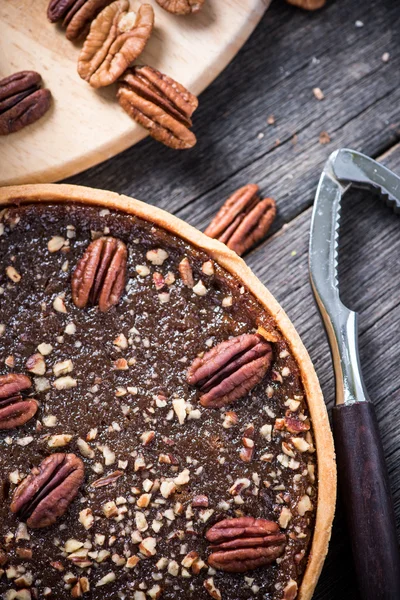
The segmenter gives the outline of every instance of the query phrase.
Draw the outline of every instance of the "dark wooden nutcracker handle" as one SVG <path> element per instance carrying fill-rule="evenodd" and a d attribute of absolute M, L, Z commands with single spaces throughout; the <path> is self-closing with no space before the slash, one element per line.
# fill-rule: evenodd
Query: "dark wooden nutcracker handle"
<path fill-rule="evenodd" d="M 333 425 L 340 486 L 345 508 L 349 531 L 351 536 L 352 550 L 362 600 L 400 600 L 400 556 L 396 530 L 395 517 L 382 445 L 379 434 L 378 425 L 373 405 L 367 401 L 350 405 L 338 405 L 333 408 Z"/>

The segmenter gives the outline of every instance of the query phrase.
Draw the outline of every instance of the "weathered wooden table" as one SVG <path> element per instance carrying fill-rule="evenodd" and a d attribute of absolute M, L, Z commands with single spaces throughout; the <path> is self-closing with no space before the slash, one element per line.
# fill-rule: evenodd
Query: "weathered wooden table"
<path fill-rule="evenodd" d="M 343 145 L 369 153 L 400 174 L 400 98 L 400 8 L 397 0 L 336 0 L 315 14 L 305 13 L 276 0 L 251 38 L 230 66 L 202 96 L 194 121 L 199 144 L 192 151 L 174 152 L 148 139 L 115 158 L 73 178 L 71 182 L 108 189 L 134 196 L 166 209 L 202 230 L 231 191 L 249 182 L 258 183 L 264 194 L 277 198 L 279 216 L 268 239 L 245 257 L 249 265 L 283 305 L 299 331 L 317 369 L 328 407 L 333 406 L 334 385 L 330 355 L 324 332 L 313 301 L 308 279 L 307 252 L 311 207 L 320 171 L 329 153 Z M 367 386 L 378 413 L 398 520 L 400 525 L 400 293 L 400 220 L 375 197 L 355 192 L 348 197 L 344 207 L 340 262 L 342 300 L 360 313 L 360 352 Z M 339 502 L 329 554 L 315 596 L 318 600 L 357 600 L 348 536 Z M 319 102 L 313 95 L 313 87 L 321 88 L 326 98 Z M 319 138 L 322 131 L 329 133 L 331 143 L 321 144 Z M 271 114 L 276 118 L 273 126 L 266 122 Z"/>

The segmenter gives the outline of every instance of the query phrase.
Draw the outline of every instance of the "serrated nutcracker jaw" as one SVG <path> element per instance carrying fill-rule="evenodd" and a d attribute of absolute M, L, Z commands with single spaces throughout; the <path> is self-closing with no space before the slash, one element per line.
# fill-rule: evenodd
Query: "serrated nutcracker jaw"
<path fill-rule="evenodd" d="M 369 400 L 362 378 L 358 349 L 358 315 L 346 307 L 340 300 L 338 274 L 338 245 L 341 203 L 344 195 L 351 186 L 366 188 L 377 191 L 396 212 L 400 212 L 400 178 L 372 159 L 358 152 L 347 149 L 341 149 L 331 154 L 326 164 L 320 178 L 315 198 L 312 216 L 309 252 L 309 266 L 311 283 L 315 298 L 325 325 L 330 343 L 335 370 L 336 382 L 336 404 L 349 404 Z"/>

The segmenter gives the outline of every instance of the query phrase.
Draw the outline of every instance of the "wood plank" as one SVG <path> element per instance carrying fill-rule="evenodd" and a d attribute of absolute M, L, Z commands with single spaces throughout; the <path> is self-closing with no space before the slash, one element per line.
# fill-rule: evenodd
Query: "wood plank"
<path fill-rule="evenodd" d="M 377 412 L 392 487 L 398 526 L 400 526 L 400 473 L 398 469 L 400 458 L 400 436 L 397 428 L 400 417 L 400 388 L 397 374 L 400 357 L 400 301 L 398 293 L 400 257 L 400 235 L 399 218 L 374 195 L 364 192 L 350 192 L 343 205 L 339 263 L 342 300 L 351 308 L 358 311 L 360 316 L 360 354 L 366 385 Z M 328 406 L 332 408 L 334 401 L 334 379 L 329 349 L 321 321 L 313 300 L 308 278 L 308 240 L 311 212 L 309 208 L 247 257 L 247 262 L 282 304 L 297 328 L 314 362 Z M 315 597 L 316 600 L 355 600 L 357 595 L 342 508 L 339 502 L 330 550 Z M 384 158 L 383 163 L 400 172 L 400 146 Z"/>
<path fill-rule="evenodd" d="M 358 1 L 333 2 L 325 9 L 312 14 L 296 10 L 282 2 L 275 2 L 248 43 L 229 67 L 201 97 L 194 125 L 199 139 L 197 148 L 177 154 L 148 140 L 125 152 L 115 159 L 70 180 L 130 194 L 166 208 L 202 228 L 233 189 L 250 181 L 258 182 L 265 193 L 275 196 L 279 203 L 280 219 L 276 226 L 288 221 L 310 205 L 318 174 L 329 153 L 341 145 L 349 145 L 375 156 L 397 141 L 400 135 L 400 48 L 391 37 L 391 30 L 400 27 L 400 14 L 396 0 L 365 3 L 361 10 Z M 333 141 L 325 147 L 319 143 L 319 133 L 327 129 Z M 311 91 L 315 85 L 325 92 L 325 100 L 318 102 Z M 267 126 L 266 119 L 272 112 L 276 117 L 276 127 Z M 390 60 L 386 65 L 381 58 L 385 51 L 390 52 Z M 364 27 L 355 27 L 356 19 L 362 19 Z M 280 145 L 274 146 L 279 137 Z"/>

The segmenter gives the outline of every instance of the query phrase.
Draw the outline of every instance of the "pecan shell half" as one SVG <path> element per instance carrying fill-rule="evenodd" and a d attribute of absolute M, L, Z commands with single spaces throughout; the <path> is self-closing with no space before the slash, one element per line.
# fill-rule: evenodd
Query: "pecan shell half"
<path fill-rule="evenodd" d="M 198 105 L 198 99 L 183 86 L 166 75 L 149 66 L 134 67 L 134 68 L 126 72 L 120 80 L 117 97 L 121 106 L 134 120 L 147 129 L 153 138 L 174 149 L 187 149 L 193 147 L 196 142 L 196 136 L 189 130 L 192 125 L 191 117 Z"/>
<path fill-rule="evenodd" d="M 7 135 L 16 132 L 40 119 L 46 113 L 50 106 L 51 98 L 51 94 L 49 90 L 45 89 L 40 89 L 41 80 L 41 76 L 37 73 L 33 71 L 22 71 L 0 80 L 0 135 Z"/>
<path fill-rule="evenodd" d="M 171 13 L 181 15 L 185 15 L 198 12 L 202 7 L 204 3 L 204 0 L 156 0 L 157 2 L 162 8 Z"/>
<path fill-rule="evenodd" d="M 256 334 L 245 334 L 222 342 L 207 352 L 202 357 L 198 357 L 194 360 L 187 373 L 187 380 L 189 384 L 199 386 L 201 391 L 200 402 L 203 407 L 218 408 L 228 405 L 244 396 L 254 388 L 263 378 L 271 366 L 273 354 L 271 344 Z"/>
<path fill-rule="evenodd" d="M 255 245 L 265 236 L 276 216 L 276 202 L 271 198 L 260 199 L 258 186 L 254 184 L 248 184 L 231 195 L 221 208 L 205 231 L 205 234 L 224 243 L 240 256 Z"/>
<path fill-rule="evenodd" d="M 98 304 L 101 311 L 105 312 L 118 303 L 125 287 L 128 251 L 126 245 L 120 240 L 113 237 L 101 237 L 90 243 L 78 263 L 72 276 L 71 286 L 73 303 L 79 308 L 84 308 L 88 303 L 93 305 Z"/>
<path fill-rule="evenodd" d="M 212 545 L 208 548 L 212 551 L 207 561 L 211 567 L 228 572 L 241 573 L 270 564 L 284 553 L 286 542 L 286 535 L 280 532 L 280 528 L 276 523 L 263 519 L 256 519 L 252 517 L 240 517 L 220 521 L 210 528 L 206 534 L 206 538 Z"/>
<path fill-rule="evenodd" d="M 84 43 L 78 62 L 78 72 L 81 78 L 89 82 L 91 86 L 97 88 L 108 85 L 116 81 L 142 52 L 152 32 L 154 21 L 154 10 L 149 4 L 142 4 L 136 14 L 129 11 L 129 0 L 117 0 L 101 11 L 91 25 L 89 34 Z"/>
<path fill-rule="evenodd" d="M 87 34 L 91 23 L 94 19 L 112 0 L 51 0 L 48 6 L 47 14 L 50 21 L 54 23 L 63 19 L 62 25 L 66 30 L 66 37 L 70 40 L 75 40 Z"/>
<path fill-rule="evenodd" d="M 65 513 L 69 505 L 77 494 L 84 478 L 84 465 L 80 458 L 73 454 L 56 453 L 43 460 L 39 467 L 34 467 L 29 475 L 21 483 L 14 492 L 11 505 L 11 511 L 16 514 L 22 520 L 26 521 L 27 525 L 32 528 L 41 528 L 49 526 L 55 523 L 57 519 Z"/>
<path fill-rule="evenodd" d="M 16 374 L 12 373 L 6 375 L 0 376 L 0 430 L 6 430 L 21 426 L 30 420 L 36 413 L 38 409 L 38 404 L 36 400 L 30 398 L 26 399 L 22 398 L 21 392 L 31 388 L 31 380 L 26 376 L 22 374 Z"/>

